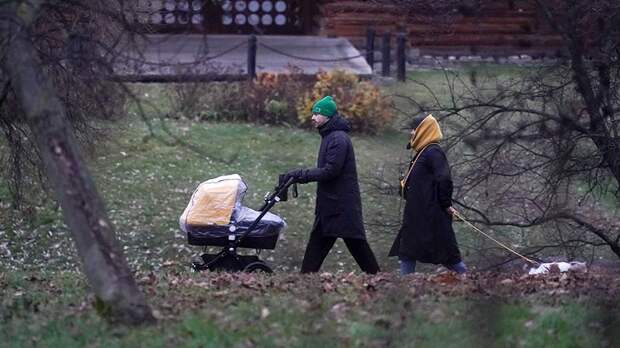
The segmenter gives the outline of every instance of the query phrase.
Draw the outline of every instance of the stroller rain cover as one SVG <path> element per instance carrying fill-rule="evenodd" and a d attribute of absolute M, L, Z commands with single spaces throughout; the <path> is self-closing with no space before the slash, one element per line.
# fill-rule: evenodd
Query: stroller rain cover
<path fill-rule="evenodd" d="M 187 225 L 195 226 L 226 225 L 230 223 L 233 212 L 235 208 L 239 208 L 247 187 L 239 175 L 235 174 L 232 175 L 222 176 L 202 182 L 193 193 L 189 203 L 180 218 L 180 226 L 183 231 L 187 232 Z"/>
<path fill-rule="evenodd" d="M 234 224 L 237 228 L 234 234 L 241 234 L 261 213 L 241 205 L 247 189 L 247 186 L 238 174 L 232 174 L 211 179 L 201 183 L 193 193 L 189 202 L 179 220 L 181 230 L 187 234 L 201 235 L 205 237 L 221 237 L 230 233 L 227 227 Z M 277 236 L 287 225 L 278 215 L 267 212 L 254 229 L 250 232 L 250 236 L 259 236 L 264 237 L 268 235 Z"/>

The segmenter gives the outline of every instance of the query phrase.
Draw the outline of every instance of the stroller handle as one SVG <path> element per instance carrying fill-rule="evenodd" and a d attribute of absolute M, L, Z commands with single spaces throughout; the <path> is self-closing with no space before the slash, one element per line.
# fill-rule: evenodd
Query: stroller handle
<path fill-rule="evenodd" d="M 275 187 L 274 191 L 271 193 L 267 193 L 264 199 L 264 203 L 260 210 L 262 211 L 269 205 L 271 201 L 277 202 L 280 201 L 287 201 L 287 196 L 288 188 L 293 184 L 293 197 L 298 197 L 297 183 L 293 177 L 289 177 L 286 181 L 282 183 Z"/>
<path fill-rule="evenodd" d="M 293 193 L 294 197 L 297 197 L 297 190 L 296 183 L 294 178 L 290 177 L 284 183 L 280 185 L 275 188 L 274 192 L 269 194 L 265 197 L 263 206 L 260 209 L 260 214 L 240 237 L 235 240 L 234 245 L 238 245 L 258 224 L 265 214 L 278 202 L 282 200 L 280 197 L 285 194 L 290 186 L 294 184 L 294 191 Z"/>

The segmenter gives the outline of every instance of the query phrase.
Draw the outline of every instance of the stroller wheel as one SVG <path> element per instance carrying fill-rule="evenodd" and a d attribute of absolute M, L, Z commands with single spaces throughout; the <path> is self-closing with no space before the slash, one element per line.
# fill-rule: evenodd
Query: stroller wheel
<path fill-rule="evenodd" d="M 205 270 L 208 269 L 204 263 L 192 262 L 191 265 L 191 269 L 195 272 L 200 272 Z"/>
<path fill-rule="evenodd" d="M 253 262 L 244 267 L 246 268 L 242 271 L 250 273 L 257 272 L 263 272 L 269 274 L 273 273 L 273 271 L 267 264 L 262 261 L 256 261 L 258 262 Z"/>

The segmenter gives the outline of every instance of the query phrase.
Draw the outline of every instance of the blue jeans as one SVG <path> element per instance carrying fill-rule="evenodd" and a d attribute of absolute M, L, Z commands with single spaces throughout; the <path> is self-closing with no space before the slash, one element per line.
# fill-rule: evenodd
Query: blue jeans
<path fill-rule="evenodd" d="M 410 274 L 415 272 L 416 260 L 411 259 L 405 256 L 399 256 L 400 270 L 400 274 L 405 275 Z M 459 263 L 452 265 L 442 265 L 445 267 L 454 272 L 461 274 L 468 272 L 466 265 L 461 260 Z"/>

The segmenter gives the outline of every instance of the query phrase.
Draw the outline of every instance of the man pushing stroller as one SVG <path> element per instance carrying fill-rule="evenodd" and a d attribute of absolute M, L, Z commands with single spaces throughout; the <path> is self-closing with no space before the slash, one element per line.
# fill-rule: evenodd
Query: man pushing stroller
<path fill-rule="evenodd" d="M 379 267 L 374 254 L 367 241 L 364 228 L 360 193 L 357 175 L 355 156 L 352 143 L 348 135 L 351 129 L 349 123 L 337 113 L 337 105 L 330 95 L 314 103 L 312 110 L 312 122 L 322 138 L 320 146 L 316 168 L 292 170 L 285 174 L 287 178 L 292 178 L 299 183 L 317 182 L 317 192 L 315 214 L 315 219 L 301 266 L 301 273 L 318 272 L 324 260 L 338 238 L 342 238 L 349 251 L 364 272 L 372 274 L 379 272 Z"/>

